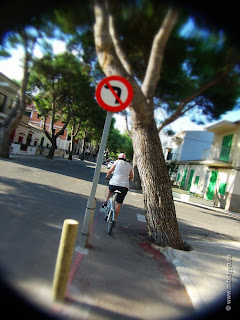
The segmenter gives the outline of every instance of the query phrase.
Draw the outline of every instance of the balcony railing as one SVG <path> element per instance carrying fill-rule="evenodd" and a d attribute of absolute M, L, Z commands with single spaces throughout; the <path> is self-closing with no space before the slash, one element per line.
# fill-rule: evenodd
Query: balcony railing
<path fill-rule="evenodd" d="M 214 160 L 226 162 L 231 162 L 231 148 L 223 147 L 213 147 L 209 149 L 203 149 L 202 154 L 202 160 Z"/>

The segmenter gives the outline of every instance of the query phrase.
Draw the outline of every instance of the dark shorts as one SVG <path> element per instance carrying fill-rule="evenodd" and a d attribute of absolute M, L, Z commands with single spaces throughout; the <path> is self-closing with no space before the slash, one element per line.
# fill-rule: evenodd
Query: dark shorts
<path fill-rule="evenodd" d="M 109 185 L 109 189 L 112 193 L 113 192 L 117 190 L 121 192 L 122 193 L 117 193 L 116 202 L 117 202 L 121 204 L 122 204 L 125 197 L 128 191 L 128 188 L 124 187 Z"/>

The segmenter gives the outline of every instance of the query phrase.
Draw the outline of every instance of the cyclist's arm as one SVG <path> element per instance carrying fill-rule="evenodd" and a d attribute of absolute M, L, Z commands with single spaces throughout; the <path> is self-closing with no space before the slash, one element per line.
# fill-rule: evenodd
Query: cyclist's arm
<path fill-rule="evenodd" d="M 115 169 L 116 165 L 114 163 L 108 172 L 106 176 L 106 179 L 109 180 L 111 175 Z"/>
<path fill-rule="evenodd" d="M 129 176 L 129 181 L 131 181 L 133 179 L 134 175 L 133 174 L 133 170 L 131 170 Z"/>

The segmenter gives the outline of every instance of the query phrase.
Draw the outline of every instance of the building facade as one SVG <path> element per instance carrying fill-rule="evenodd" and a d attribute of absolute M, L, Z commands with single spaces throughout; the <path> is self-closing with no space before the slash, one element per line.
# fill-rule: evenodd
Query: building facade
<path fill-rule="evenodd" d="M 7 116 L 10 112 L 13 106 L 19 87 L 15 82 L 11 80 L 3 74 L 0 71 L 0 123 L 4 122 L 3 121 Z"/>
<path fill-rule="evenodd" d="M 240 121 L 233 122 L 227 121 L 220 121 L 220 122 L 208 127 L 207 132 L 214 134 L 211 146 L 202 149 L 201 159 L 197 160 L 189 159 L 178 161 L 178 170 L 176 176 L 176 182 L 179 186 L 179 187 L 206 199 L 214 201 L 214 205 L 230 211 L 240 212 Z"/>
<path fill-rule="evenodd" d="M 203 149 L 210 148 L 212 143 L 214 134 L 212 132 L 202 131 L 184 131 L 175 135 L 163 143 L 163 152 L 166 160 L 176 161 L 195 160 L 201 160 L 202 151 Z"/>

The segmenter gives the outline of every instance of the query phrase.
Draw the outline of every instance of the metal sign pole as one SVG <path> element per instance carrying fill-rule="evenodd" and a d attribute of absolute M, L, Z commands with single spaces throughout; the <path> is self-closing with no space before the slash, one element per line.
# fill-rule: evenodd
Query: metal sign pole
<path fill-rule="evenodd" d="M 93 179 L 91 192 L 88 201 L 83 224 L 81 237 L 80 240 L 80 247 L 84 248 L 85 246 L 86 248 L 88 238 L 91 228 L 92 219 L 91 218 L 92 214 L 94 214 L 94 203 L 96 191 L 99 179 L 105 149 L 108 136 L 112 119 L 113 113 L 108 111 L 107 114 L 104 127 L 102 136 L 101 143 L 98 155 L 98 159 L 95 170 Z"/>

